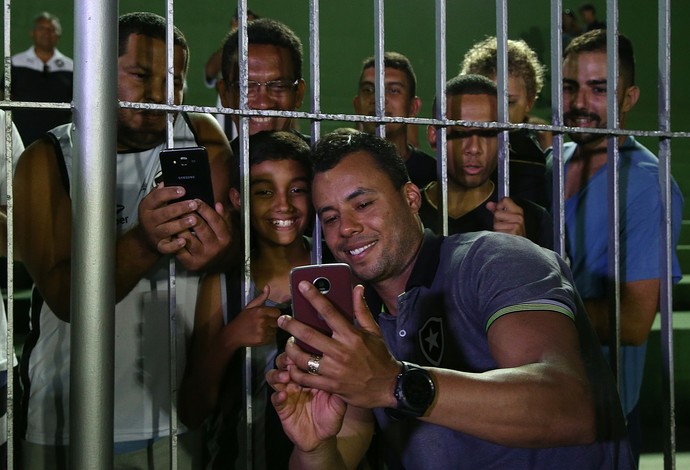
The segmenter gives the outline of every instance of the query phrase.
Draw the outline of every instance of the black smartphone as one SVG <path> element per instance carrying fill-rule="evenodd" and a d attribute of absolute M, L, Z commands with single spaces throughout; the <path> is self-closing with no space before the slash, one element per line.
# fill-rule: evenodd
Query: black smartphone
<path fill-rule="evenodd" d="M 310 282 L 339 309 L 341 313 L 351 321 L 354 321 L 354 312 L 352 298 L 354 280 L 349 265 L 342 263 L 329 263 L 331 264 L 309 265 L 292 268 L 290 275 L 290 283 L 292 299 L 292 309 L 294 318 L 308 325 L 326 335 L 331 336 L 332 332 L 328 325 L 318 312 L 301 293 L 298 288 L 298 284 L 303 280 Z M 321 356 L 321 352 L 296 338 L 296 342 L 303 350 Z"/>
<path fill-rule="evenodd" d="M 185 188 L 185 195 L 175 201 L 194 199 L 199 199 L 214 208 L 214 199 L 207 150 L 203 147 L 185 147 L 183 148 L 172 148 L 162 150 L 159 155 L 163 178 L 164 186 L 181 186 Z"/>

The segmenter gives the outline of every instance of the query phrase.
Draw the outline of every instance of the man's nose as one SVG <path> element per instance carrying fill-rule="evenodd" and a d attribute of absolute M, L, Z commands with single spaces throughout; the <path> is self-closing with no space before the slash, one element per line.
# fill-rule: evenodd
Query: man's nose
<path fill-rule="evenodd" d="M 268 87 L 264 84 L 259 84 L 256 89 L 249 93 L 248 97 L 249 107 L 253 109 L 269 109 L 273 106 L 274 100 L 269 91 Z"/>
<path fill-rule="evenodd" d="M 147 88 L 147 101 L 154 103 L 164 103 L 166 95 L 166 89 L 165 80 L 152 80 Z"/>
<path fill-rule="evenodd" d="M 475 155 L 480 152 L 481 146 L 480 136 L 476 134 L 472 134 L 463 140 L 463 149 L 465 153 L 471 155 Z"/>
<path fill-rule="evenodd" d="M 350 237 L 362 231 L 362 226 L 359 218 L 354 215 L 348 213 L 344 213 L 340 215 L 341 219 L 340 224 L 340 232 L 342 236 L 346 237 Z"/>

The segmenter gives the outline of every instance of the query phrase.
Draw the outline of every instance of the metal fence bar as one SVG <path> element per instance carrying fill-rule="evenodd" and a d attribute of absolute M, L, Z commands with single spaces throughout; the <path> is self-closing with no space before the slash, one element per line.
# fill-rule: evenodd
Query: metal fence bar
<path fill-rule="evenodd" d="M 660 269 L 662 273 L 660 286 L 662 386 L 662 425 L 664 433 L 664 469 L 671 470 L 676 468 L 675 397 L 675 386 L 673 344 L 672 272 L 671 177 L 671 140 L 662 137 L 659 142 L 659 179 L 662 209 L 661 233 L 662 249 L 660 253 Z M 671 100 L 670 92 L 671 74 L 671 59 L 670 40 L 671 36 L 670 15 L 670 0 L 658 0 L 658 50 L 659 130 L 669 131 L 671 127 L 670 122 Z"/>
<path fill-rule="evenodd" d="M 509 123 L 508 86 L 508 13 L 507 0 L 496 0 L 496 28 L 497 50 L 497 61 L 496 68 L 497 72 L 498 108 L 498 121 L 501 123 Z M 504 130 L 498 134 L 498 165 L 497 167 L 498 175 L 497 181 L 498 185 L 498 201 L 509 195 L 509 134 L 508 130 Z"/>
<path fill-rule="evenodd" d="M 242 209 L 241 214 L 242 224 L 244 228 L 243 239 L 244 252 L 243 257 L 245 261 L 241 286 L 243 307 L 250 302 L 253 294 L 251 287 L 251 263 L 250 208 L 248 203 L 250 200 L 249 157 L 249 117 L 241 117 L 239 121 L 238 135 L 240 146 L 240 176 Z M 254 467 L 253 457 L 254 449 L 253 434 L 254 430 L 253 419 L 253 383 L 252 362 L 253 356 L 251 347 L 244 347 L 244 358 L 243 384 L 246 426 L 245 439 L 245 469 L 250 470 Z M 238 44 L 239 80 L 241 84 L 248 84 L 248 71 L 247 0 L 238 0 L 237 4 L 238 28 Z M 239 104 L 241 110 L 249 110 L 248 97 L 248 86 L 239 86 L 240 96 Z"/>
<path fill-rule="evenodd" d="M 374 37 L 375 61 L 375 114 L 380 117 L 385 116 L 386 93 L 385 82 L 385 72 L 384 57 L 385 49 L 384 0 L 375 0 L 374 5 L 374 27 L 375 33 Z M 385 126 L 383 123 L 376 128 L 376 135 L 385 139 L 386 133 Z"/>
<path fill-rule="evenodd" d="M 621 287 L 620 256 L 620 217 L 619 174 L 618 161 L 619 157 L 618 138 L 615 134 L 608 137 L 608 155 L 607 166 L 608 188 L 608 272 L 610 283 L 608 292 L 609 306 L 609 335 L 614 334 L 612 343 L 609 349 L 610 353 L 610 362 L 616 381 L 620 385 L 620 348 L 621 344 L 620 315 L 620 291 Z M 619 87 L 618 78 L 619 74 L 618 47 L 618 5 L 617 0 L 608 0 L 607 6 L 607 129 L 619 129 L 619 111 L 618 95 Z"/>
<path fill-rule="evenodd" d="M 169 362 L 168 360 L 170 397 L 169 412 L 169 458 L 171 470 L 177 470 L 178 464 L 177 458 L 178 436 L 177 393 L 178 388 L 177 373 L 178 354 L 177 349 L 177 327 L 176 264 L 176 257 L 170 257 L 168 265 L 169 274 L 168 283 L 168 314 L 169 318 L 168 329 Z M 173 0 L 166 0 L 166 65 L 167 69 L 166 80 L 166 103 L 171 106 L 175 104 L 174 99 L 174 9 Z M 174 145 L 174 138 L 173 131 L 175 114 L 169 112 L 166 116 L 166 147 L 171 149 Z"/>
<path fill-rule="evenodd" d="M 6 428 L 7 468 L 14 469 L 14 405 L 14 350 L 14 283 L 13 216 L 13 187 L 12 183 L 13 169 L 13 155 L 12 110 L 6 111 L 5 124 L 5 177 L 7 192 L 6 226 L 7 262 L 6 270 L 7 274 L 7 332 L 0 332 L 6 336 L 6 356 L 7 392 L 5 397 L 0 397 L 0 400 L 4 399 L 6 404 Z M 4 85 L 3 96 L 9 96 L 11 83 L 10 18 L 10 0 L 4 0 L 4 35 L 3 39 L 4 51 Z"/>
<path fill-rule="evenodd" d="M 115 207 L 115 158 L 102 158 L 112 154 L 116 145 L 117 76 L 117 3 L 75 0 L 75 63 L 79 64 L 74 73 L 74 114 L 76 155 L 72 191 L 72 212 L 80 216 L 73 219 L 72 248 L 71 334 L 70 375 L 70 468 L 111 469 L 113 463 L 114 383 L 115 269 L 115 221 L 110 208 Z"/>
<path fill-rule="evenodd" d="M 447 74 L 447 63 L 446 26 L 447 6 L 445 0 L 436 0 L 436 100 L 437 106 L 435 118 L 443 123 L 447 118 L 447 97 L 445 91 L 445 86 Z M 447 236 L 449 231 L 447 195 L 448 191 L 447 162 L 447 136 L 445 127 L 437 127 L 436 144 L 437 171 L 440 193 L 437 199 L 442 235 Z"/>
<path fill-rule="evenodd" d="M 321 96 L 320 79 L 321 75 L 320 52 L 320 21 L 319 10 L 320 4 L 319 0 L 310 0 L 310 57 L 311 111 L 316 114 L 321 114 Z M 321 263 L 323 256 L 322 235 L 319 215 L 315 213 L 315 220 L 312 239 L 312 255 L 317 263 Z M 321 120 L 312 120 L 311 127 L 311 140 L 312 148 L 321 135 Z"/>
<path fill-rule="evenodd" d="M 552 202 L 551 206 L 554 230 L 554 251 L 566 258 L 565 227 L 565 212 L 564 195 L 565 191 L 564 178 L 564 168 L 563 151 L 564 137 L 562 132 L 554 132 L 552 150 Z M 551 36 L 550 40 L 551 46 L 551 79 L 552 83 L 551 92 L 552 111 L 551 115 L 552 125 L 561 127 L 563 123 L 563 97 L 562 90 L 563 74 L 561 65 L 563 60 L 562 55 L 563 48 L 562 37 L 562 4 L 560 0 L 551 0 Z"/>

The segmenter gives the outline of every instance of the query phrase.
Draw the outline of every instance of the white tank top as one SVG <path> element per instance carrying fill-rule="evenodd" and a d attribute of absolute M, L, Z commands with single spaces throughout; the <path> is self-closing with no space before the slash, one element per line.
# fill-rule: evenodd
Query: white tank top
<path fill-rule="evenodd" d="M 168 338 L 168 273 L 169 257 L 160 260 L 126 297 L 116 305 L 115 339 L 114 442 L 145 440 L 168 435 L 170 400 Z M 39 444 L 54 445 L 69 444 L 69 355 L 70 325 L 58 319 L 44 302 L 41 310 L 39 339 L 30 356 L 29 375 L 31 382 L 28 415 L 27 441 Z M 152 187 L 154 177 L 160 168 L 158 155 L 163 145 L 142 152 L 117 154 L 117 234 L 126 232 L 138 221 L 138 204 Z M 180 382 L 184 371 L 187 343 L 192 331 L 198 280 L 198 276 L 189 274 L 179 264 L 176 269 L 177 323 L 177 378 Z M 64 155 L 68 175 L 71 181 L 72 144 L 71 125 L 67 124 L 51 131 L 58 139 Z M 192 135 L 185 120 L 179 115 L 175 125 L 175 134 Z M 176 146 L 195 145 L 187 139 L 176 141 Z M 180 431 L 186 430 L 180 424 Z"/>

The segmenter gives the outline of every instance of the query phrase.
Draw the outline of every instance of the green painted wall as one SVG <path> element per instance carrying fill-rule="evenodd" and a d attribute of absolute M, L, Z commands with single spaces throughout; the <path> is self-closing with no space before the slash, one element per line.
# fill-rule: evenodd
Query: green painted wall
<path fill-rule="evenodd" d="M 374 52 L 374 2 L 370 0 L 322 0 L 320 4 L 321 36 L 322 111 L 328 113 L 352 113 L 352 102 L 362 59 Z M 431 116 L 431 104 L 435 91 L 435 2 L 431 0 L 388 0 L 385 4 L 385 48 L 405 53 L 411 60 L 418 76 L 418 93 L 423 102 L 421 116 Z M 203 81 L 203 67 L 206 59 L 220 43 L 227 30 L 235 2 L 215 0 L 179 0 L 175 5 L 176 23 L 187 36 L 192 53 L 188 78 L 188 104 L 215 105 L 215 91 L 205 88 Z M 629 128 L 652 130 L 657 127 L 657 1 L 619 0 L 620 29 L 632 39 L 636 51 L 638 83 L 642 91 L 640 101 L 629 117 Z M 456 73 L 464 52 L 476 41 L 495 32 L 495 5 L 491 0 L 449 0 L 447 7 L 447 59 L 449 76 Z M 682 53 L 688 41 L 688 33 L 682 21 L 690 9 L 686 2 L 673 2 L 672 11 L 672 73 L 672 129 L 690 131 L 690 115 L 684 111 L 690 107 L 690 93 L 683 79 L 690 66 L 690 55 Z M 550 67 L 550 2 L 546 0 L 510 0 L 509 5 L 509 38 L 524 38 L 537 52 L 545 64 Z M 28 33 L 33 16 L 44 7 L 61 17 L 64 30 L 60 48 L 70 56 L 73 51 L 73 3 L 65 0 L 53 0 L 48 7 L 45 1 L 17 0 L 12 5 L 12 53 L 22 50 L 31 45 Z M 309 0 L 251 0 L 248 6 L 258 13 L 285 22 L 303 39 L 307 65 L 309 56 Z M 686 138 L 673 143 L 673 172 L 685 194 L 690 194 L 690 164 L 686 155 L 690 154 L 690 144 Z M 146 10 L 164 14 L 164 0 L 120 0 L 120 12 Z M 548 119 L 550 115 L 550 78 L 535 108 L 535 113 Z M 602 20 L 606 15 L 605 1 L 594 1 Z M 323 131 L 339 127 L 342 123 L 323 122 Z M 647 146 L 656 151 L 656 139 L 642 139 Z M 583 1 L 564 2 L 564 8 L 577 8 Z M 305 100 L 304 110 L 308 110 L 309 101 Z"/>

